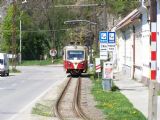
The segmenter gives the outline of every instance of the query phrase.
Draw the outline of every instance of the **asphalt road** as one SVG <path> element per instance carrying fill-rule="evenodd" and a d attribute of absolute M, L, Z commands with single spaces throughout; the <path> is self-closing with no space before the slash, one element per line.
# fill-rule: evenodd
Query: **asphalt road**
<path fill-rule="evenodd" d="M 29 66 L 25 67 L 20 66 L 22 67 L 16 67 L 22 72 L 17 74 L 12 74 L 8 77 L 0 77 L 0 120 L 9 120 L 14 116 L 17 114 L 24 108 L 33 101 L 41 94 L 45 91 L 50 87 L 57 83 L 56 82 L 60 81 L 64 79 L 66 75 L 64 71 L 62 66 Z"/>

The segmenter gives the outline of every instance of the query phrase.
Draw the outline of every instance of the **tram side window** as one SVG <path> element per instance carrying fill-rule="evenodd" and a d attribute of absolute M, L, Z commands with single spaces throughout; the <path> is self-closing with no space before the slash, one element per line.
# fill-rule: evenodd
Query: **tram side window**
<path fill-rule="evenodd" d="M 68 51 L 67 55 L 67 59 L 72 60 L 80 60 L 84 59 L 84 51 Z"/>

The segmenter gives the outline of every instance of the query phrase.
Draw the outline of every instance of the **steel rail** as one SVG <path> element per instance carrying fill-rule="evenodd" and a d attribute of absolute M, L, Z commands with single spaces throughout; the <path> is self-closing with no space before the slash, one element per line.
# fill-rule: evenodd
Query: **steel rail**
<path fill-rule="evenodd" d="M 83 112 L 80 106 L 80 100 L 81 86 L 81 78 L 79 77 L 77 82 L 76 89 L 74 95 L 75 95 L 73 105 L 73 107 L 78 115 L 80 117 L 84 120 L 90 120 Z"/>
<path fill-rule="evenodd" d="M 81 78 L 79 77 L 77 81 L 74 93 L 75 98 L 74 96 L 73 100 L 72 107 L 74 113 L 79 117 L 84 120 L 90 120 L 82 111 L 80 107 L 80 94 L 81 90 L 80 92 L 81 86 Z M 63 118 L 63 117 L 59 111 L 60 111 L 59 108 L 60 102 L 65 94 L 65 92 L 69 85 L 72 78 L 69 78 L 63 90 L 58 99 L 54 108 L 55 110 L 55 115 L 61 120 L 65 120 L 65 118 Z"/>
<path fill-rule="evenodd" d="M 57 100 L 54 108 L 55 110 L 55 114 L 60 120 L 64 120 L 60 112 L 59 111 L 59 107 L 58 107 L 63 96 L 72 78 L 73 77 L 70 77 L 67 82 L 67 83 L 64 88 L 62 92 L 58 98 L 58 100 Z"/>

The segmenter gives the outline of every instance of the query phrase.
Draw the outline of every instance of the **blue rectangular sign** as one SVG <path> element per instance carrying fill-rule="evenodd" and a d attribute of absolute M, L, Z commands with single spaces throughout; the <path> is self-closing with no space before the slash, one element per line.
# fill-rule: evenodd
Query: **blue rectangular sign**
<path fill-rule="evenodd" d="M 116 42 L 115 33 L 116 32 L 108 32 L 108 43 L 114 44 Z"/>
<path fill-rule="evenodd" d="M 106 31 L 100 31 L 99 36 L 100 43 L 107 43 L 108 41 L 108 32 Z"/>

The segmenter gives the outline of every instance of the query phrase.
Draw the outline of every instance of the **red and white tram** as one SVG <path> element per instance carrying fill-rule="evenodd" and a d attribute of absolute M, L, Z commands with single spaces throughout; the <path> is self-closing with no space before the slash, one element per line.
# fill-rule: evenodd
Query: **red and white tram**
<path fill-rule="evenodd" d="M 88 66 L 88 62 L 87 60 L 88 56 L 87 52 L 88 54 L 88 50 L 86 46 L 76 45 L 71 45 L 64 47 L 63 52 L 64 52 L 63 57 L 64 63 L 64 67 L 66 71 L 66 73 L 70 73 L 72 75 L 80 75 L 81 73 L 85 73 L 87 70 Z"/>

